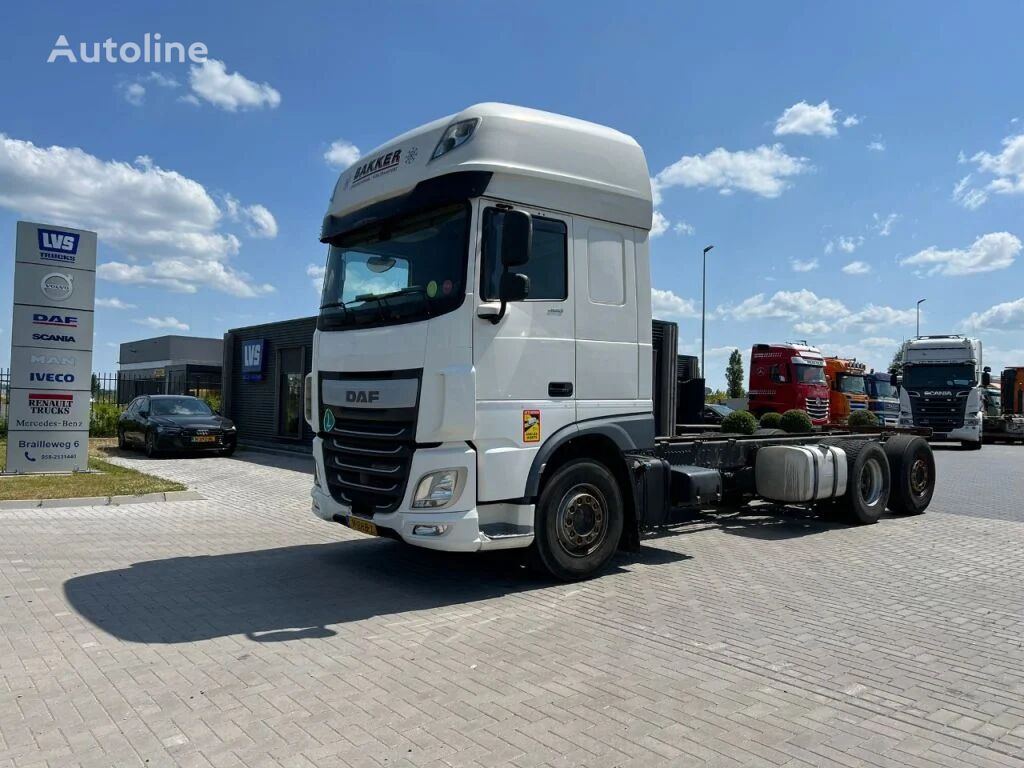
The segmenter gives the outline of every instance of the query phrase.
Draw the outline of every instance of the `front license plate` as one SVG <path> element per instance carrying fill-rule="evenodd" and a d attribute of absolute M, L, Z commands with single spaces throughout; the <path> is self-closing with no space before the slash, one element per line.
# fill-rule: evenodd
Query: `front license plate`
<path fill-rule="evenodd" d="M 192 443 L 210 443 L 216 441 L 216 436 L 209 435 L 207 436 L 192 436 Z"/>
<path fill-rule="evenodd" d="M 362 519 L 351 516 L 348 517 L 348 526 L 354 530 L 368 535 L 377 536 L 378 534 L 377 526 L 373 523 Z"/>

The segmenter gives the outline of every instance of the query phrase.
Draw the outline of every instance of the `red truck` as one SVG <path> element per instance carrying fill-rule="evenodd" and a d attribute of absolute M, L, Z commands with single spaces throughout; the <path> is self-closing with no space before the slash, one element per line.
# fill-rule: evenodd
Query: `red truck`
<path fill-rule="evenodd" d="M 751 353 L 749 387 L 749 411 L 758 417 L 768 412 L 782 413 L 793 408 L 806 411 L 815 425 L 829 424 L 829 409 L 830 391 L 825 372 L 824 358 L 818 349 L 805 343 L 762 344 L 753 345 Z"/>

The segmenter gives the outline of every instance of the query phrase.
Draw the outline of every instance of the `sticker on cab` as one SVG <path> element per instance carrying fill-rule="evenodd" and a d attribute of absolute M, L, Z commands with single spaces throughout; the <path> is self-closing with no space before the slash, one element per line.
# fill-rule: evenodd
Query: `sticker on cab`
<path fill-rule="evenodd" d="M 523 426 L 523 443 L 534 443 L 540 441 L 541 431 L 541 414 L 539 410 L 523 410 L 522 414 Z"/>

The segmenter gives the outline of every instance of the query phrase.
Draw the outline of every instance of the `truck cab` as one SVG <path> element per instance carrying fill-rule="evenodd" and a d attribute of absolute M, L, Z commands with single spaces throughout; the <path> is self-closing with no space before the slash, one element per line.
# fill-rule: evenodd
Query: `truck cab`
<path fill-rule="evenodd" d="M 749 410 L 758 417 L 769 412 L 783 413 L 789 409 L 806 410 L 814 425 L 819 426 L 829 423 L 829 397 L 828 386 L 824 371 L 824 359 L 818 349 L 805 343 L 795 343 L 774 344 L 760 343 L 753 346 L 750 359 L 749 394 Z"/>
<path fill-rule="evenodd" d="M 918 336 L 905 342 L 902 351 L 902 385 L 900 391 L 900 425 L 931 428 L 933 440 L 961 442 L 965 448 L 980 449 L 982 444 L 984 389 L 989 383 L 989 372 L 982 367 L 982 346 L 981 341 L 960 335 Z"/>
<path fill-rule="evenodd" d="M 868 398 L 868 406 L 870 411 L 874 413 L 880 425 L 888 427 L 898 426 L 899 414 L 899 402 L 897 389 L 893 383 L 893 376 L 887 372 L 880 372 L 872 371 L 865 375 L 865 382 Z"/>
<path fill-rule="evenodd" d="M 854 359 L 834 357 L 825 357 L 825 372 L 828 379 L 830 391 L 830 411 L 833 424 L 846 424 L 852 411 L 868 410 L 869 401 L 865 379 L 865 365 Z"/>

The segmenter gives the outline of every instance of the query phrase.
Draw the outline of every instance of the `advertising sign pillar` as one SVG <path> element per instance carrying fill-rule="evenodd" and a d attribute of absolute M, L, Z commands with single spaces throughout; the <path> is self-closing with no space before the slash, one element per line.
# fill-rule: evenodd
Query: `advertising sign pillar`
<path fill-rule="evenodd" d="M 81 471 L 87 470 L 90 410 L 97 236 L 95 232 L 19 221 L 17 227 L 14 284 L 14 305 L 11 338 L 11 371 L 6 473 Z"/>

